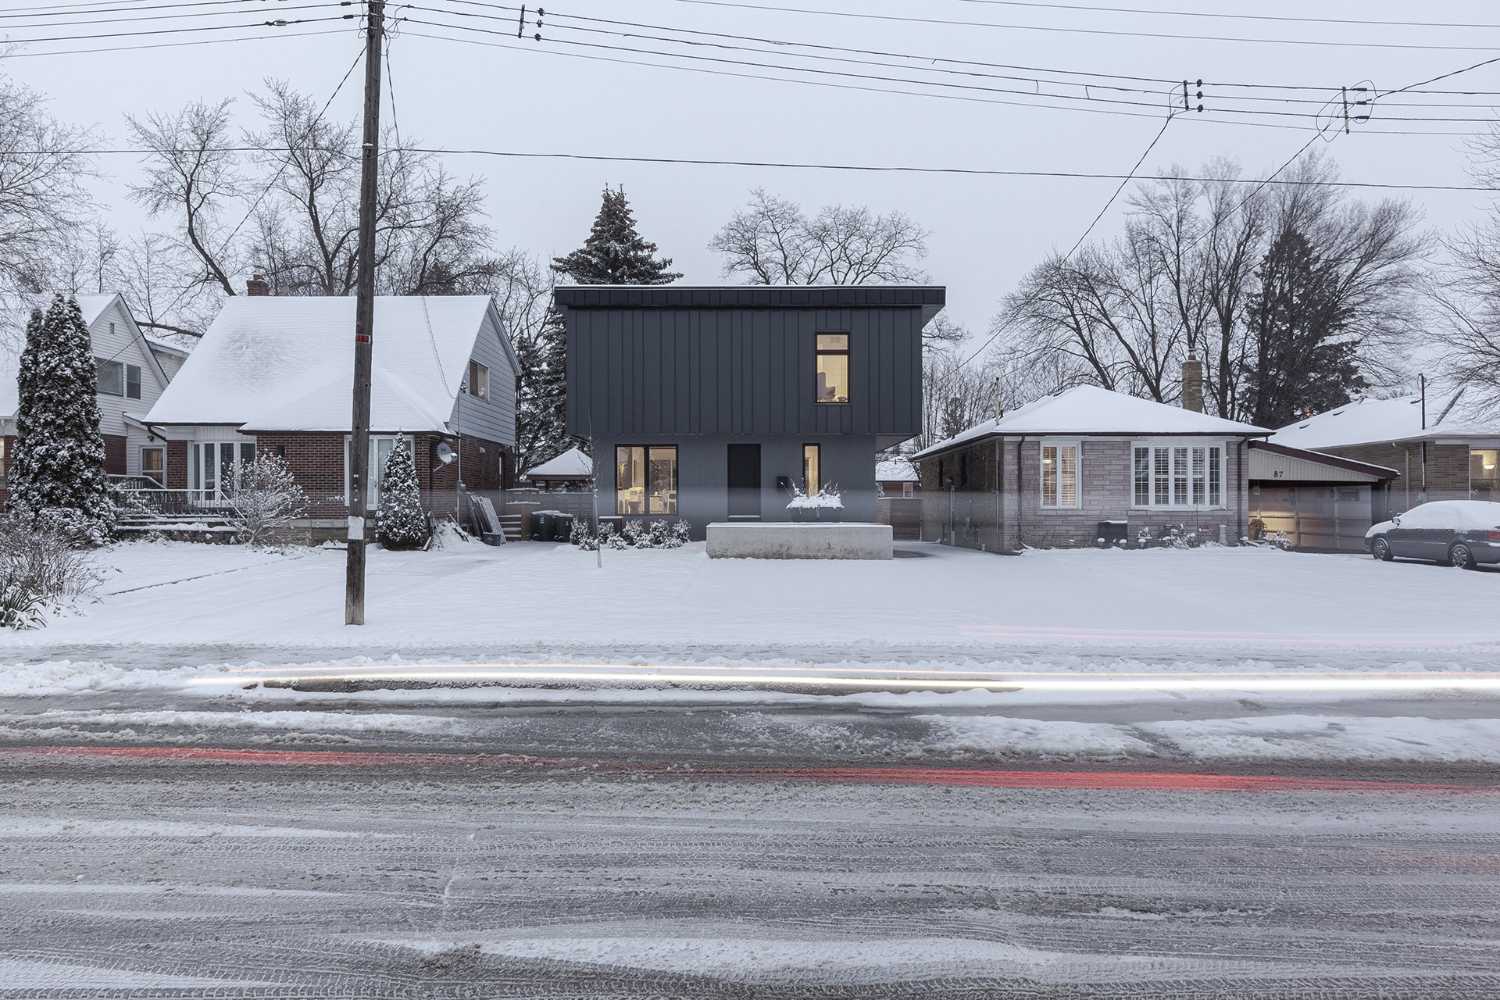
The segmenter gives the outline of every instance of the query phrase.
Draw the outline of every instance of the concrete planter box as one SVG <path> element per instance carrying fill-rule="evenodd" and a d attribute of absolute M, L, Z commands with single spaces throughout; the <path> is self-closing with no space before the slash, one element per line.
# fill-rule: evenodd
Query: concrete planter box
<path fill-rule="evenodd" d="M 893 559 L 893 533 L 890 525 L 866 523 L 831 523 L 754 522 L 750 523 L 712 523 L 707 526 L 707 553 L 712 558 L 812 559 Z"/>

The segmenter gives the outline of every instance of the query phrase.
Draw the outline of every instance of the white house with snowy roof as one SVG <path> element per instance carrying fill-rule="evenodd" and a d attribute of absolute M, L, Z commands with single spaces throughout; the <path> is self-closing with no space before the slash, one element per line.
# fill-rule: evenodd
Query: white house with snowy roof
<path fill-rule="evenodd" d="M 312 527 L 339 527 L 347 511 L 354 346 L 355 299 L 351 297 L 278 297 L 255 294 L 230 298 L 143 423 L 167 447 L 167 485 L 187 492 L 193 503 L 210 507 L 222 502 L 227 488 L 244 465 L 267 450 L 283 457 L 311 500 Z M 399 435 L 411 440 L 420 488 L 431 509 L 450 512 L 457 506 L 458 468 L 467 491 L 508 489 L 514 477 L 516 357 L 493 301 L 487 296 L 379 297 L 375 300 L 371 400 L 369 506 L 379 508 L 379 475 Z"/>
<path fill-rule="evenodd" d="M 1399 474 L 1377 498 L 1376 520 L 1384 520 L 1425 501 L 1469 499 L 1500 500 L 1500 413 L 1489 410 L 1463 389 L 1430 382 L 1424 392 L 1382 399 L 1364 398 L 1280 428 L 1269 441 L 1274 445 L 1303 449 L 1387 468 Z"/>
<path fill-rule="evenodd" d="M 529 483 L 543 489 L 576 489 L 584 487 L 592 481 L 593 465 L 591 457 L 577 447 L 573 447 L 527 470 L 525 477 Z"/>
<path fill-rule="evenodd" d="M 913 456 L 920 473 L 924 538 L 983 550 L 1012 552 L 1027 547 L 1129 544 L 1173 534 L 1191 534 L 1201 539 L 1237 541 L 1248 532 L 1248 444 L 1271 434 L 1269 430 L 1092 386 L 1079 386 L 1042 398 L 930 446 Z"/>
<path fill-rule="evenodd" d="M 89 333 L 97 370 L 97 393 L 108 474 L 161 478 L 165 456 L 159 442 L 152 442 L 141 420 L 169 384 L 172 372 L 162 363 L 167 349 L 186 357 L 186 352 L 162 343 L 160 351 L 143 334 L 123 297 L 118 294 L 78 296 L 76 300 Z M 0 348 L 0 490 L 14 444 L 18 404 L 18 377 L 20 343 L 13 352 Z M 50 300 L 38 299 L 37 305 L 45 310 Z"/>

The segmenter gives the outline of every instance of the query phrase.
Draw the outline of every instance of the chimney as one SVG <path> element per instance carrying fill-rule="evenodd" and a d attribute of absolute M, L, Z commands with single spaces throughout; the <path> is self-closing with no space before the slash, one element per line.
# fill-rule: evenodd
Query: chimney
<path fill-rule="evenodd" d="M 256 272 L 246 283 L 246 294 L 249 296 L 269 296 L 271 293 L 271 288 L 264 275 Z"/>
<path fill-rule="evenodd" d="M 1203 367 L 1195 352 L 1190 352 L 1182 366 L 1182 407 L 1187 410 L 1203 413 Z"/>

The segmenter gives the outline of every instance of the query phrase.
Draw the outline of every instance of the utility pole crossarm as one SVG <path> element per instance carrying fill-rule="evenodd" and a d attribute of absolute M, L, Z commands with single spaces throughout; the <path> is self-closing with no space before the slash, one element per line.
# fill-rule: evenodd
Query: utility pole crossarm
<path fill-rule="evenodd" d="M 361 176 L 358 228 L 358 258 L 351 430 L 350 483 L 346 578 L 345 625 L 364 625 L 367 530 L 366 526 L 369 468 L 369 435 L 373 333 L 375 230 L 380 119 L 381 56 L 384 26 L 384 0 L 369 0 L 366 41 Z"/>

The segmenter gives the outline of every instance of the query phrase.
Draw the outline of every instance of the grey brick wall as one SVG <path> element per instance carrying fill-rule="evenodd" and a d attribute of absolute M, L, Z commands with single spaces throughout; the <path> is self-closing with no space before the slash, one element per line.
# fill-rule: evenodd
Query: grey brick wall
<path fill-rule="evenodd" d="M 1039 489 L 1040 441 L 1005 440 L 998 453 L 994 438 L 919 462 L 922 487 L 922 539 L 990 551 L 1013 551 L 1026 547 L 1073 547 L 1095 545 L 1101 520 L 1127 521 L 1127 537 L 1132 544 L 1143 527 L 1155 531 L 1177 525 L 1215 541 L 1222 535 L 1233 545 L 1244 535 L 1248 521 L 1248 484 L 1246 480 L 1246 451 L 1243 442 L 1230 442 L 1226 454 L 1226 504 L 1223 509 L 1182 511 L 1132 509 L 1132 441 L 1083 438 L 1081 506 L 1075 509 L 1042 508 Z"/>
<path fill-rule="evenodd" d="M 1324 453 L 1392 468 L 1401 474 L 1401 478 L 1392 481 L 1386 489 L 1373 491 L 1374 516 L 1381 521 L 1427 501 L 1470 498 L 1469 446 L 1427 444 L 1425 475 L 1421 442 L 1398 442 L 1318 449 Z"/>

